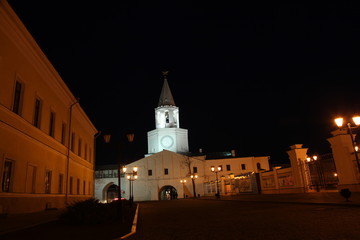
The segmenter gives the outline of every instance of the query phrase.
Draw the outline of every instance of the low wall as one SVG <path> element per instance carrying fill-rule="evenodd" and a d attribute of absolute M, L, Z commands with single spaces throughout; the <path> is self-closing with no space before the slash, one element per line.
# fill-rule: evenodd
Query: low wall
<path fill-rule="evenodd" d="M 292 168 L 274 168 L 273 170 L 260 173 L 261 191 L 264 194 L 271 194 L 292 193 L 304 193 L 305 191 L 304 187 L 295 183 L 293 175 Z"/>

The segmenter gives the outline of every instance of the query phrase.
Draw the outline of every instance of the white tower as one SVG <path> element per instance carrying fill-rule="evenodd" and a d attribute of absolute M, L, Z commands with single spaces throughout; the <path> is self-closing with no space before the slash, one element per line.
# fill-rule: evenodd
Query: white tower
<path fill-rule="evenodd" d="M 179 153 L 184 153 L 189 151 L 188 144 L 188 133 L 187 129 L 181 129 L 179 122 L 179 110 L 176 106 L 168 84 L 167 77 L 168 71 L 163 72 L 164 81 L 158 105 L 155 109 L 155 121 L 156 129 L 148 132 L 148 154 L 151 154 L 159 152 L 165 149 L 171 151 Z"/>

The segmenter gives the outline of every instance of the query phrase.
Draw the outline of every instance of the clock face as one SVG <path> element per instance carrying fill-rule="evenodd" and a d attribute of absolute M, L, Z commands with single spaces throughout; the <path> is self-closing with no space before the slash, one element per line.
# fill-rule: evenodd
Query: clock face
<path fill-rule="evenodd" d="M 162 137 L 160 142 L 162 147 L 165 148 L 169 148 L 173 146 L 174 142 L 173 138 L 171 136 L 167 135 L 166 135 Z"/>

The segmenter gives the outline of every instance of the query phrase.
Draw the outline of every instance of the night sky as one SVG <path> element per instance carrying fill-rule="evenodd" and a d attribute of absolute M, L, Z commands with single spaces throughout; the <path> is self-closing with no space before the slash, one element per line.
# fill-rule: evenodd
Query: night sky
<path fill-rule="evenodd" d="M 158 102 L 163 82 L 162 71 L 169 70 L 168 81 L 180 115 L 180 127 L 188 130 L 190 152 L 196 152 L 201 147 L 204 152 L 227 151 L 234 149 L 241 156 L 270 156 L 270 163 L 281 163 L 289 161 L 286 152 L 292 144 L 302 144 L 308 148 L 310 154 L 323 154 L 331 151 L 327 138 L 331 136 L 330 132 L 336 129 L 333 119 L 340 114 L 348 118 L 360 112 L 360 6 L 353 3 L 291 4 L 245 4 L 241 2 L 157 1 L 45 1 L 7 0 L 11 5 L 48 58 L 75 96 L 80 98 L 80 104 L 98 130 L 112 135 L 111 143 L 105 145 L 100 137 L 97 142 L 98 164 L 133 160 L 143 157 L 147 152 L 147 132 L 155 128 L 154 110 Z M 135 134 L 134 143 L 127 142 L 126 134 L 131 132 Z"/>

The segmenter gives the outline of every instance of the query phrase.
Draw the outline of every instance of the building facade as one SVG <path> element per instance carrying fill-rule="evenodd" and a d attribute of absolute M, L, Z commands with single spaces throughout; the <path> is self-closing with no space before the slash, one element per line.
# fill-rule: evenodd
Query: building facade
<path fill-rule="evenodd" d="M 95 151 L 94 138 L 97 131 L 78 102 L 16 14 L 6 0 L 0 0 L 0 174 L 0 214 L 34 212 L 52 208 L 62 208 L 73 201 L 94 197 L 94 173 Z"/>
<path fill-rule="evenodd" d="M 179 119 L 179 110 L 176 105 L 170 90 L 167 78 L 167 72 L 164 72 L 164 81 L 158 105 L 155 109 L 155 129 L 148 132 L 148 153 L 145 157 L 127 165 L 127 172 L 121 174 L 119 182 L 118 173 L 119 166 L 99 167 L 96 172 L 95 193 L 95 197 L 103 202 L 111 201 L 115 195 L 113 190 L 115 185 L 119 186 L 120 182 L 122 197 L 129 199 L 132 195 L 135 201 L 164 200 L 166 199 L 213 195 L 219 190 L 220 194 L 235 194 L 241 192 L 254 192 L 257 186 L 249 186 L 245 187 L 242 180 L 244 176 L 254 175 L 263 169 L 269 170 L 269 156 L 253 157 L 237 157 L 234 151 L 215 157 L 205 154 L 200 151 L 194 154 L 189 152 L 188 141 L 188 134 L 187 129 L 180 128 Z M 137 168 L 137 179 L 128 179 L 132 173 L 133 167 Z M 222 170 L 217 173 L 211 171 L 211 167 L 219 168 Z"/>

